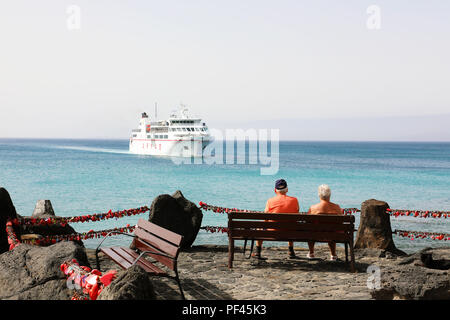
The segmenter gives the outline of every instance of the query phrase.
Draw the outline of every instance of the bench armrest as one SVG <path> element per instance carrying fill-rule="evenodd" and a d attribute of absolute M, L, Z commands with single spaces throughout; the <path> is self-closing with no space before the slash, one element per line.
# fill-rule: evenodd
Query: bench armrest
<path fill-rule="evenodd" d="M 142 251 L 138 257 L 136 258 L 132 264 L 133 267 L 145 254 L 151 253 L 150 254 L 163 256 L 171 259 L 174 260 L 174 258 L 173 257 L 163 253 L 160 253 L 152 251 Z"/>
<path fill-rule="evenodd" d="M 112 231 L 108 233 L 107 234 L 102 240 L 97 247 L 95 252 L 98 253 L 99 249 L 102 244 L 111 233 L 118 234 L 126 235 L 134 238 L 137 236 L 131 234 L 120 232 L 114 231 Z"/>

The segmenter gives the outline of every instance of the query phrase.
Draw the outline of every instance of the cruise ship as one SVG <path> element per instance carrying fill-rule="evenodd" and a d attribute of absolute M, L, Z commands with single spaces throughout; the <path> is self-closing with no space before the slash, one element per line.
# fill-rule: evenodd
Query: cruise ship
<path fill-rule="evenodd" d="M 138 129 L 133 129 L 129 143 L 129 149 L 131 153 L 145 155 L 173 156 L 178 157 L 201 157 L 203 153 L 203 149 L 213 141 L 205 121 L 203 123 L 201 118 L 196 117 L 192 117 L 188 108 L 182 105 L 178 111 L 173 111 L 168 120 L 157 120 L 156 118 L 152 121 L 146 112 L 142 113 Z"/>

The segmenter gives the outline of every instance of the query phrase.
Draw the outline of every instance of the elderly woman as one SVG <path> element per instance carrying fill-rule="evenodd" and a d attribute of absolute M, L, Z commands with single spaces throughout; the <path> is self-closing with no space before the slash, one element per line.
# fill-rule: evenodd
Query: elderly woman
<path fill-rule="evenodd" d="M 320 202 L 310 207 L 308 214 L 336 214 L 334 215 L 342 214 L 342 210 L 339 205 L 334 203 L 330 202 L 331 192 L 330 188 L 327 184 L 323 184 L 318 187 L 318 194 Z M 336 242 L 328 242 L 329 247 L 331 253 L 330 260 L 333 261 L 337 260 L 336 249 Z M 310 241 L 312 242 L 308 242 L 309 249 L 309 253 L 307 254 L 307 258 L 314 259 L 314 248 L 315 242 Z"/>

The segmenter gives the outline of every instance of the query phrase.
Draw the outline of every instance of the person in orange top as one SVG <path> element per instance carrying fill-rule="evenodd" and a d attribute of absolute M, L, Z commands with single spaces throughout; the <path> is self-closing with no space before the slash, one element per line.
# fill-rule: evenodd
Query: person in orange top
<path fill-rule="evenodd" d="M 274 190 L 277 195 L 267 200 L 266 206 L 264 212 L 269 213 L 298 213 L 300 208 L 297 198 L 286 195 L 288 191 L 287 183 L 284 179 L 280 179 L 275 182 L 275 190 Z M 265 259 L 261 257 L 262 243 L 264 242 L 259 240 L 256 243 L 256 252 L 252 255 L 259 259 Z M 289 257 L 294 258 L 295 254 L 292 241 L 289 241 Z"/>
<path fill-rule="evenodd" d="M 339 205 L 334 203 L 330 202 L 331 192 L 330 187 L 325 184 L 318 186 L 318 193 L 320 200 L 320 202 L 310 207 L 308 214 L 332 214 L 337 215 L 342 214 L 342 210 Z M 336 249 L 336 242 L 330 242 L 328 244 L 331 253 L 330 260 L 334 261 L 337 260 Z M 309 252 L 306 257 L 310 259 L 314 258 L 314 248 L 315 242 L 308 242 Z"/>

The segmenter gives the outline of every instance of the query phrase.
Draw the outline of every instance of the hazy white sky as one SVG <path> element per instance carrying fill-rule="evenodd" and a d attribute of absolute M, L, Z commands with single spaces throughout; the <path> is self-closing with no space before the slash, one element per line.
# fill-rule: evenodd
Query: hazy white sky
<path fill-rule="evenodd" d="M 159 113 L 163 118 L 180 102 L 187 104 L 212 127 L 221 128 L 258 121 L 270 127 L 270 119 L 282 120 L 274 123 L 274 127 L 280 127 L 282 138 L 304 140 L 304 132 L 295 130 L 296 125 L 301 126 L 309 119 L 325 119 L 345 125 L 362 118 L 394 118 L 408 126 L 408 119 L 442 119 L 450 114 L 450 1 L 395 0 L 381 1 L 220 0 L 167 0 L 151 1 L 75 0 L 5 1 L 0 1 L 0 137 L 107 138 L 128 138 L 143 110 L 153 114 L 154 103 L 158 101 Z M 377 135 L 376 130 L 362 125 L 354 136 L 340 135 L 339 130 L 321 131 L 319 136 L 310 133 L 307 139 L 365 139 L 400 140 L 409 139 L 450 141 L 450 131 L 432 121 L 414 122 L 416 139 L 402 135 L 403 130 L 397 130 L 390 135 Z M 67 29 L 67 20 L 73 16 L 65 10 L 71 5 L 77 5 L 81 10 L 80 30 Z M 380 29 L 372 30 L 367 27 L 369 5 L 377 5 L 380 9 Z M 283 136 L 282 119 L 289 119 L 290 127 Z"/>

